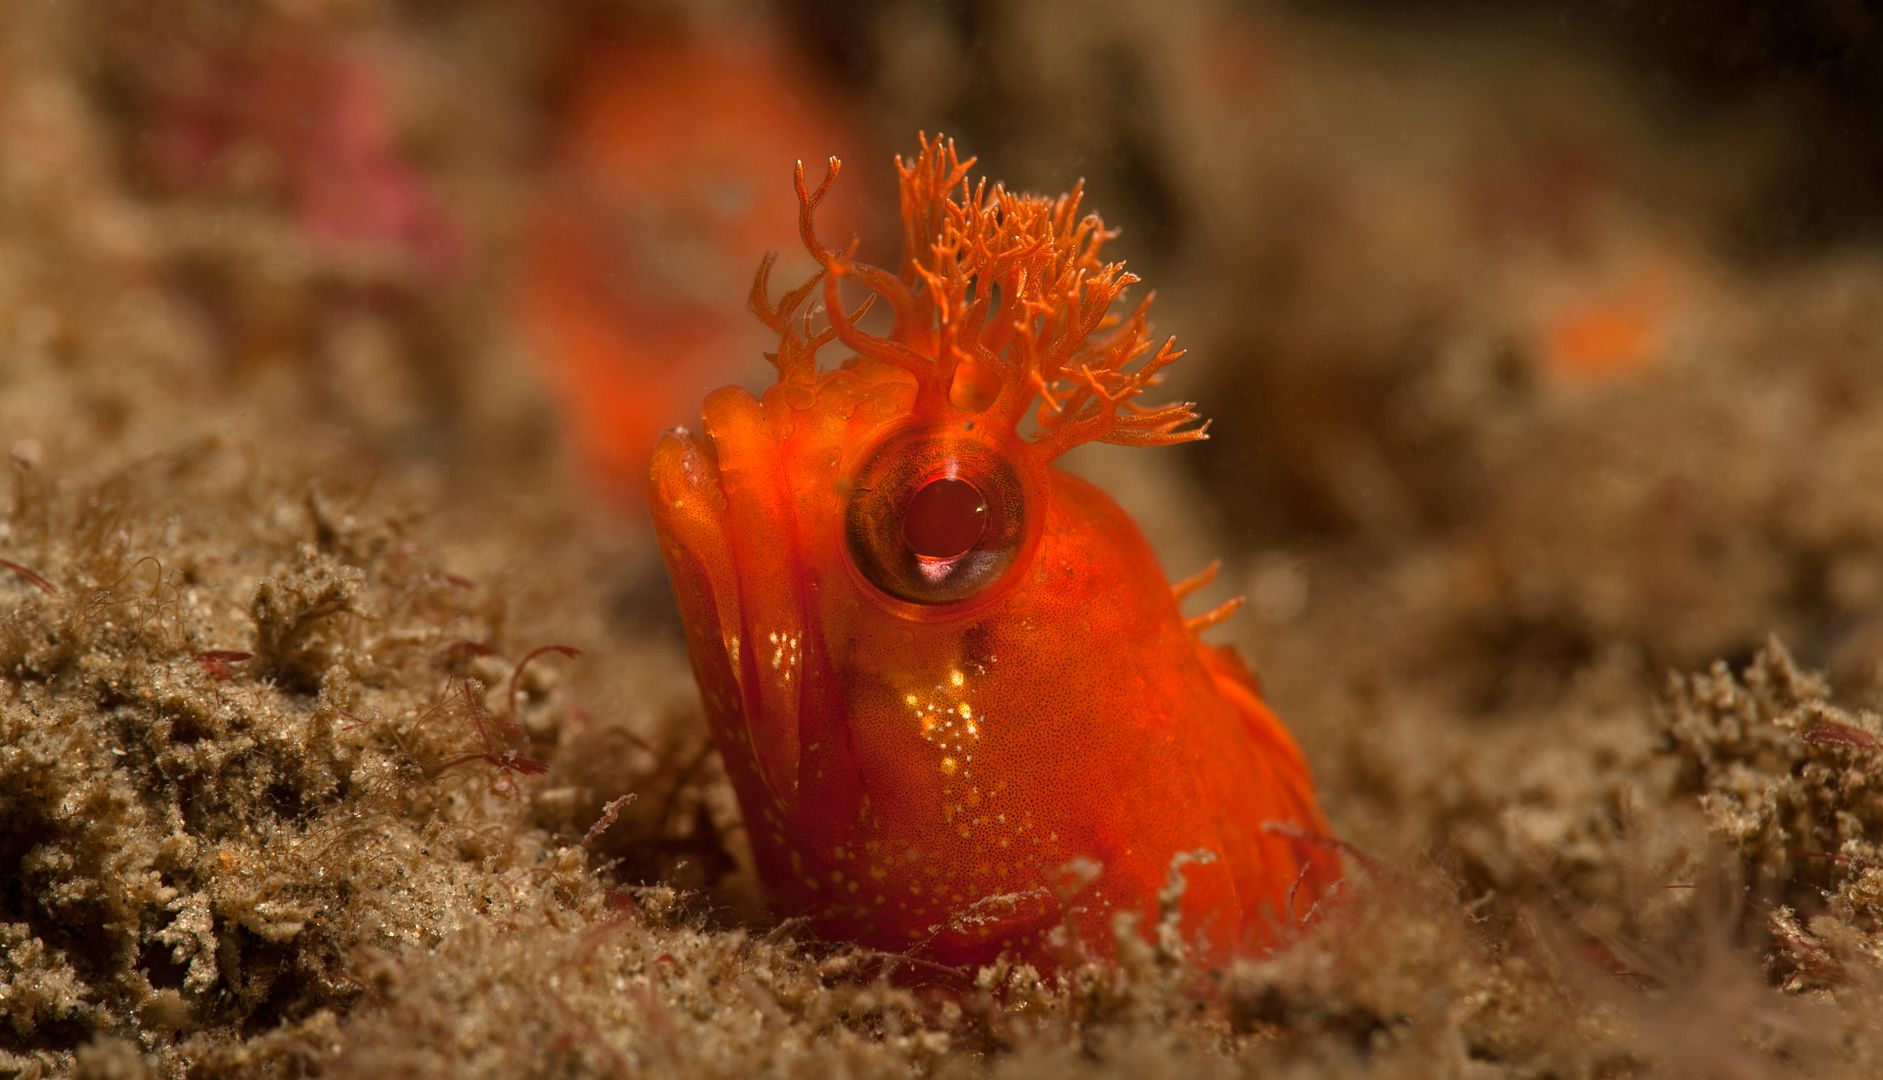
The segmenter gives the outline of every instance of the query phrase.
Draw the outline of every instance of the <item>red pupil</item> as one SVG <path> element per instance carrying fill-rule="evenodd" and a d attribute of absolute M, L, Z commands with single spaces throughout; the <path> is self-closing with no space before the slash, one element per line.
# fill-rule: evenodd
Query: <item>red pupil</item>
<path fill-rule="evenodd" d="M 981 494 L 971 483 L 955 478 L 939 478 L 925 485 L 912 496 L 905 510 L 903 526 L 904 538 L 911 552 L 920 557 L 935 559 L 951 559 L 972 549 L 982 537 L 986 527 L 986 504 Z"/>

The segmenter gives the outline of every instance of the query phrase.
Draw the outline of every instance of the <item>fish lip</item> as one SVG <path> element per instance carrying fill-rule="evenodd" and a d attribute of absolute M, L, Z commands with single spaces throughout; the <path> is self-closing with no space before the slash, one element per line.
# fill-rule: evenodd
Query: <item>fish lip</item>
<path fill-rule="evenodd" d="M 657 443 L 649 481 L 649 506 L 682 620 L 692 666 L 716 742 L 740 786 L 764 791 L 772 805 L 787 812 L 798 800 L 803 677 L 778 679 L 759 662 L 760 641 L 766 629 L 798 628 L 791 641 L 802 641 L 805 617 L 800 596 L 780 596 L 755 570 L 763 556 L 754 549 L 754 535 L 789 535 L 793 530 L 764 516 L 788 513 L 787 503 L 766 498 L 765 474 L 774 457 L 767 432 L 757 424 L 757 402 L 735 387 L 708 397 L 701 434 L 673 428 Z"/>
<path fill-rule="evenodd" d="M 704 498 L 716 522 L 723 526 L 727 495 L 716 445 L 709 434 L 680 424 L 663 431 L 657 443 L 650 473 L 650 503 L 653 507 L 657 529 L 663 524 L 661 511 L 664 499 L 669 499 L 677 491 Z"/>
<path fill-rule="evenodd" d="M 717 539 L 722 547 L 727 538 L 727 493 L 711 437 L 696 434 L 682 425 L 664 430 L 656 446 L 649 473 L 648 502 L 654 528 L 664 550 L 671 543 L 694 549 L 704 540 Z"/>
<path fill-rule="evenodd" d="M 744 619 L 743 605 L 730 556 L 730 538 L 727 514 L 728 493 L 711 436 L 678 425 L 661 433 L 650 466 L 647 496 L 650 515 L 674 595 L 686 628 L 689 652 L 697 652 L 705 643 L 698 632 L 708 617 L 717 631 L 717 647 L 737 678 L 737 657 L 729 654 L 726 633 L 740 634 Z M 693 572 L 705 577 L 709 592 L 703 603 L 689 603 L 689 579 Z"/>

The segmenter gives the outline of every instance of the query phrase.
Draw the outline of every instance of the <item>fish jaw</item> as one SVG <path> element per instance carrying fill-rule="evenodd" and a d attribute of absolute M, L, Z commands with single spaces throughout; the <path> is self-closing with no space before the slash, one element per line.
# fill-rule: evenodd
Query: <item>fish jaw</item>
<path fill-rule="evenodd" d="M 802 744 L 801 717 L 812 645 L 801 595 L 795 524 L 779 478 L 778 451 L 758 402 L 742 389 L 728 387 L 708 397 L 700 436 L 676 428 L 658 442 L 649 478 L 649 506 L 685 629 L 692 665 L 714 735 L 741 796 L 787 814 L 798 801 Z"/>

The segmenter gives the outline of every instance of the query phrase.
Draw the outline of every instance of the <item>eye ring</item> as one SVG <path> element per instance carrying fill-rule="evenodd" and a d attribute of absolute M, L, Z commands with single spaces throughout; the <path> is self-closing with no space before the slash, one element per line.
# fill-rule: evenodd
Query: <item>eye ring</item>
<path fill-rule="evenodd" d="M 888 437 L 871 452 L 855 475 L 845 517 L 845 538 L 853 566 L 868 583 L 894 599 L 929 607 L 986 598 L 1014 565 L 1033 533 L 1027 483 L 1011 455 L 968 435 L 920 429 Z"/>

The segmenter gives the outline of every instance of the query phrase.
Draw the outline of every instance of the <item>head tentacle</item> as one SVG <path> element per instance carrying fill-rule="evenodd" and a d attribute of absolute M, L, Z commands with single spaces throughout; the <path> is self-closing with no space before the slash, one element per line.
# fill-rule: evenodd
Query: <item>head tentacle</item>
<path fill-rule="evenodd" d="M 770 256 L 759 266 L 751 307 L 782 339 L 774 361 L 785 379 L 814 378 L 817 351 L 834 339 L 861 356 L 903 369 L 918 380 L 917 409 L 981 413 L 1015 430 L 1031 414 L 1031 443 L 1047 460 L 1087 441 L 1164 446 L 1208 437 L 1191 402 L 1149 406 L 1138 400 L 1184 352 L 1170 338 L 1154 348 L 1148 324 L 1149 295 L 1122 315 L 1112 311 L 1124 292 L 1139 280 L 1119 262 L 1101 259 L 1102 247 L 1116 235 L 1097 215 L 1082 211 L 1083 183 L 1057 198 L 1017 194 L 968 174 L 976 159 L 960 158 L 951 139 L 923 137 L 913 160 L 898 159 L 904 246 L 897 274 L 857 259 L 855 239 L 840 249 L 823 243 L 816 231 L 815 212 L 840 175 L 841 162 L 830 158 L 824 180 L 811 190 L 800 162 L 795 171 L 800 239 L 822 269 L 773 305 L 767 299 Z M 847 278 L 887 305 L 893 318 L 887 337 L 860 327 L 867 302 L 847 312 L 840 291 Z M 827 328 L 813 334 L 792 318 L 821 286 Z"/>

